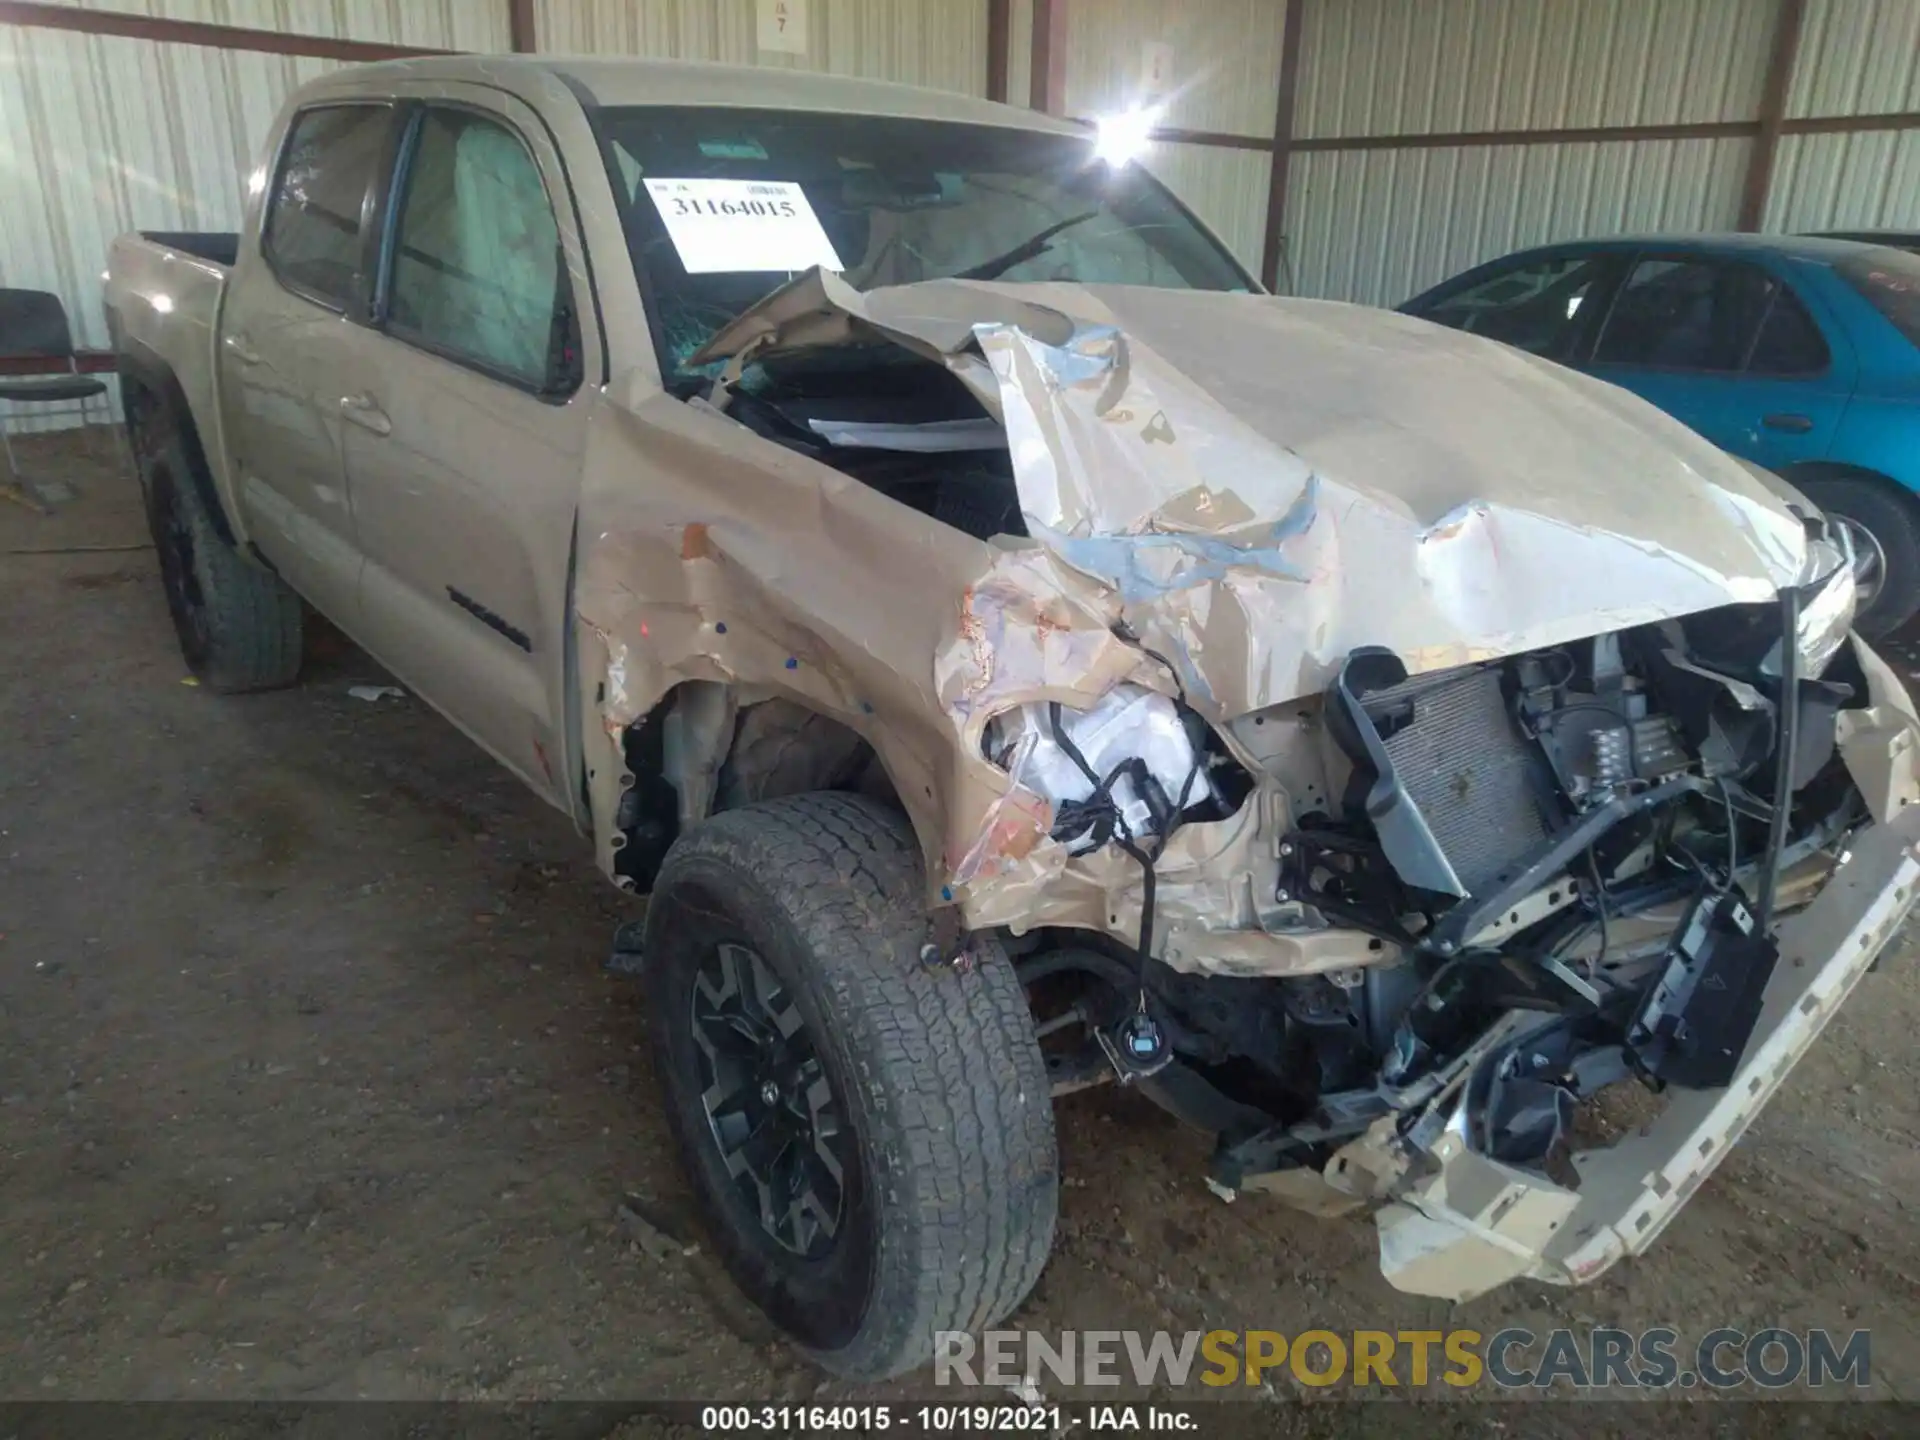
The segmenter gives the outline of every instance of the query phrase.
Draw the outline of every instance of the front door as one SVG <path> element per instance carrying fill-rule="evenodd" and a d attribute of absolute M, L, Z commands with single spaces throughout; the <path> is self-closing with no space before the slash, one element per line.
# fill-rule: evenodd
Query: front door
<path fill-rule="evenodd" d="M 568 809 L 564 707 L 569 565 L 592 389 L 581 383 L 581 331 L 592 322 L 574 224 L 556 221 L 568 192 L 543 127 L 525 106 L 485 87 L 442 85 L 408 107 L 392 196 L 387 207 L 374 314 L 354 376 L 339 395 L 347 464 L 365 563 L 360 585 L 359 638 L 385 664 L 554 803 Z"/>
<path fill-rule="evenodd" d="M 218 358 L 224 425 L 235 491 L 250 537 L 292 586 L 330 617 L 352 630 L 361 564 L 342 450 L 343 425 L 338 404 L 355 369 L 365 331 L 353 321 L 365 313 L 371 255 L 368 223 L 392 136 L 396 107 L 381 103 L 325 103 L 293 116 L 259 223 L 237 258 L 221 316 Z"/>

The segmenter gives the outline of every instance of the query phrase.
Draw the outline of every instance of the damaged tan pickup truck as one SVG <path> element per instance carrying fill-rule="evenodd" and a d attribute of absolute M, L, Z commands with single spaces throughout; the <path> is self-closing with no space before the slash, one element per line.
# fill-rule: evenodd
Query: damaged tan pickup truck
<path fill-rule="evenodd" d="M 297 677 L 304 598 L 590 835 L 608 876 L 650 899 L 637 961 L 671 1123 L 731 1274 L 823 1367 L 874 1378 L 926 1360 L 936 1331 L 990 1324 L 1018 1306 L 1046 1263 L 1058 1198 L 1052 1095 L 1117 1082 L 1219 1136 L 1207 1183 L 1226 1199 L 1318 1211 L 1373 1206 L 1386 1275 L 1413 1293 L 1467 1298 L 1518 1276 L 1574 1284 L 1647 1247 L 1733 1144 L 1909 913 L 1920 878 L 1916 716 L 1897 678 L 1850 630 L 1856 577 L 1817 511 L 1628 394 L 1493 343 L 1385 312 L 1273 298 L 1147 173 L 1102 162 L 1076 127 L 958 97 L 795 73 L 620 62 L 441 58 L 338 71 L 295 96 L 252 183 L 244 234 L 127 236 L 113 250 L 108 308 L 168 600 L 188 661 L 214 690 L 282 686 Z"/>

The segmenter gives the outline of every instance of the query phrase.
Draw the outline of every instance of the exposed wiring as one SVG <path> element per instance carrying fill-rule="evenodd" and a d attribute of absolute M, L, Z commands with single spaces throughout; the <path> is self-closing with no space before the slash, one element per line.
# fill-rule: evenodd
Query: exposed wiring
<path fill-rule="evenodd" d="M 1056 825 L 1074 825 L 1084 817 L 1095 844 L 1113 842 L 1140 866 L 1142 873 L 1141 921 L 1137 945 L 1137 1015 L 1147 1016 L 1147 980 L 1151 959 L 1157 883 L 1155 860 L 1177 830 L 1203 762 L 1198 749 L 1175 802 L 1169 800 L 1163 787 L 1138 756 L 1121 761 L 1102 779 L 1064 728 L 1062 704 L 1053 701 L 1049 706 L 1050 727 L 1055 744 L 1077 766 L 1093 788 L 1087 799 L 1062 805 Z M 1114 786 L 1122 777 L 1132 779 L 1136 793 L 1149 810 L 1160 844 L 1151 854 L 1143 847 L 1113 795 Z"/>
<path fill-rule="evenodd" d="M 1140 650 L 1158 663 L 1166 670 L 1176 689 L 1180 700 L 1183 704 L 1187 702 L 1187 694 L 1180 673 L 1168 658 L 1145 644 L 1126 622 L 1118 621 L 1111 628 L 1116 637 Z"/>

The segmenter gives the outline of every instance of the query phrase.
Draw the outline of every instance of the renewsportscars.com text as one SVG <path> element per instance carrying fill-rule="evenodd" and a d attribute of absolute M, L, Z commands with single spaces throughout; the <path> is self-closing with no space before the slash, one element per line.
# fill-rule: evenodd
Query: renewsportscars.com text
<path fill-rule="evenodd" d="M 1589 1388 L 1627 1389 L 1843 1386 L 1865 1389 L 1871 1384 L 1871 1332 L 1715 1328 L 1690 1341 L 1668 1326 L 1636 1332 L 1600 1327 L 1590 1331 L 1505 1329 L 1488 1334 L 1475 1330 L 1307 1330 L 1291 1336 L 1279 1331 L 1036 1331 L 940 1332 L 935 1336 L 935 1384 L 1021 1388 L 1030 1384 L 1257 1387 L 1288 1378 L 1307 1386 L 1466 1388 L 1490 1384 L 1501 1389 Z"/>

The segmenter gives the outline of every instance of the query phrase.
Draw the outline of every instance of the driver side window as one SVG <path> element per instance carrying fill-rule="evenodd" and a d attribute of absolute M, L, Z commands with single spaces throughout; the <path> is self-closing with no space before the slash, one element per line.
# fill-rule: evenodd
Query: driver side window
<path fill-rule="evenodd" d="M 1592 303 L 1602 292 L 1609 268 L 1604 255 L 1555 257 L 1531 262 L 1502 272 L 1441 301 L 1426 312 L 1423 318 L 1515 346 L 1532 354 L 1563 361 L 1569 359 L 1593 311 Z"/>
<path fill-rule="evenodd" d="M 419 121 L 396 219 L 387 310 L 389 328 L 397 335 L 456 360 L 548 393 L 566 388 L 573 356 L 569 294 L 557 224 L 536 162 L 520 139 L 499 123 L 464 111 L 432 108 Z"/>

